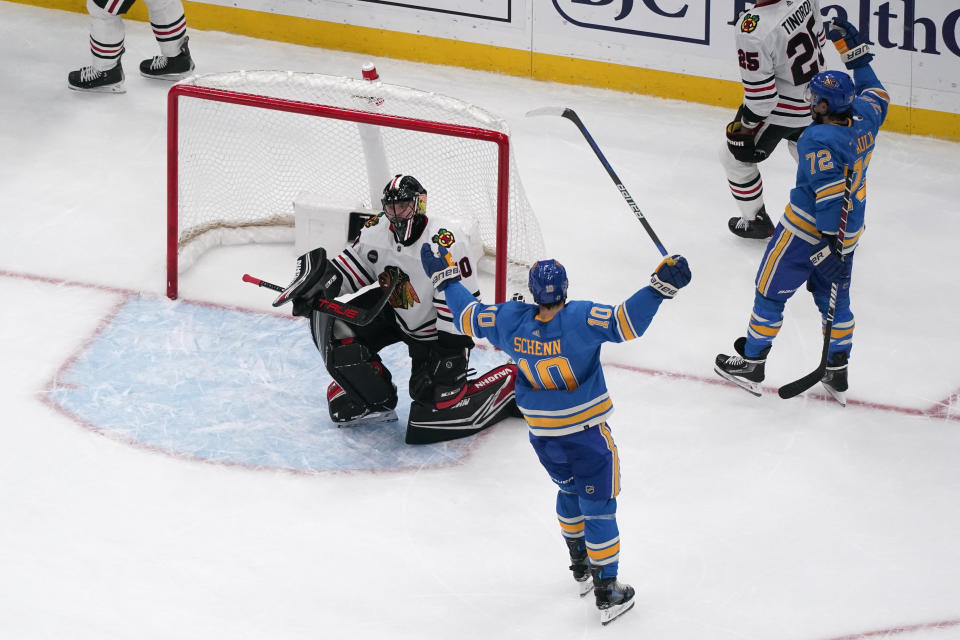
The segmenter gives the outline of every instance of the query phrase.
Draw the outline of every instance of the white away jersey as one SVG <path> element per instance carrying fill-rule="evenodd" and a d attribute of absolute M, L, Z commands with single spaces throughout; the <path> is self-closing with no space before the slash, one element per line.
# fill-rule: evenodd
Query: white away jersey
<path fill-rule="evenodd" d="M 761 0 L 759 4 L 741 15 L 736 24 L 736 43 L 744 91 L 744 112 L 741 119 L 747 124 L 764 121 L 769 124 L 791 127 L 804 127 L 811 122 L 809 107 L 804 98 L 804 92 L 811 78 L 824 69 L 825 62 L 821 47 L 826 40 L 823 26 L 819 0 L 777 0 L 765 3 Z"/>
<path fill-rule="evenodd" d="M 430 279 L 423 270 L 420 255 L 420 246 L 425 242 L 446 248 L 460 267 L 462 284 L 475 296 L 479 296 L 479 288 L 474 271 L 476 264 L 474 257 L 469 255 L 470 239 L 458 226 L 428 217 L 427 224 L 419 239 L 407 248 L 397 242 L 391 230 L 389 220 L 382 213 L 366 222 L 356 241 L 330 261 L 343 275 L 342 293 L 354 292 L 377 281 L 381 273 L 388 272 L 400 281 L 389 303 L 396 313 L 399 328 L 410 337 L 419 340 L 434 340 L 438 332 L 459 333 L 454 327 L 444 293 L 435 291 Z"/>

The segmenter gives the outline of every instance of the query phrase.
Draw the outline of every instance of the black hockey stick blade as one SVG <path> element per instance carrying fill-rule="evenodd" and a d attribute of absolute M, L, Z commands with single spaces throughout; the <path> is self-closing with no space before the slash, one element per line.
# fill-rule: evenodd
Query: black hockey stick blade
<path fill-rule="evenodd" d="M 367 306 L 354 305 L 349 302 L 341 302 L 320 297 L 315 302 L 315 311 L 340 319 L 349 324 L 360 326 L 364 326 L 371 323 L 379 314 L 386 305 L 396 286 L 397 282 L 387 276 L 379 285 L 381 293 L 371 305 Z M 248 274 L 243 274 L 243 281 L 280 292 L 285 291 L 284 287 L 259 279 Z"/>
<path fill-rule="evenodd" d="M 778 392 L 779 397 L 783 399 L 790 399 L 800 394 L 816 385 L 823 377 L 826 371 L 826 367 L 822 366 L 799 379 L 779 387 Z"/>

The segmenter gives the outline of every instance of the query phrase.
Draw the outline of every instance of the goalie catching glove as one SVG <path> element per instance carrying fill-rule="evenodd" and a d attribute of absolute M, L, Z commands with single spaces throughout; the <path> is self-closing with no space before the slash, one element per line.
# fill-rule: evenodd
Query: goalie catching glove
<path fill-rule="evenodd" d="M 326 251 L 322 248 L 318 248 L 298 257 L 295 274 L 291 284 L 279 294 L 272 304 L 273 307 L 279 307 L 289 302 L 293 302 L 293 316 L 309 317 L 315 300 L 320 297 L 332 298 L 339 294 L 342 280 L 342 275 L 326 260 Z"/>
<path fill-rule="evenodd" d="M 676 254 L 663 259 L 651 276 L 650 285 L 655 291 L 665 298 L 673 298 L 679 289 L 687 285 L 691 279 L 691 272 L 685 258 Z"/>
<path fill-rule="evenodd" d="M 459 268 L 453 261 L 449 252 L 444 250 L 440 257 L 434 254 L 428 242 L 421 245 L 421 261 L 425 272 L 431 279 L 434 288 L 438 291 L 444 291 L 452 282 L 460 281 L 460 272 Z"/>

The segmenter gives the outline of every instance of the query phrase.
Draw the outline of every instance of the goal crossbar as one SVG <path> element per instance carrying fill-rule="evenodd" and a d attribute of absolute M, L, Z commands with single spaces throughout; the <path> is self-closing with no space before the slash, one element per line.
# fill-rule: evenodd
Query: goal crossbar
<path fill-rule="evenodd" d="M 490 142 L 497 145 L 498 180 L 496 197 L 497 207 L 496 222 L 498 241 L 505 249 L 496 251 L 495 260 L 498 273 L 505 273 L 507 268 L 506 244 L 508 224 L 510 157 L 509 136 L 501 132 L 474 127 L 370 112 L 272 97 L 188 84 L 176 84 L 169 91 L 167 101 L 167 297 L 176 300 L 178 293 L 178 260 L 179 224 L 178 207 L 179 153 L 179 107 L 181 98 L 192 98 L 312 116 L 318 116 L 370 125 L 380 125 L 426 133 L 441 133 L 449 136 Z M 499 277 L 495 284 L 495 302 L 506 301 L 506 281 Z"/>

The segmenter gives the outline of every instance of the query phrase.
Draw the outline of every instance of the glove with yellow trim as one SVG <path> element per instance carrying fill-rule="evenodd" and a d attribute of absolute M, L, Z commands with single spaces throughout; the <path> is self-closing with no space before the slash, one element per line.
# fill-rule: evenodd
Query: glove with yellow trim
<path fill-rule="evenodd" d="M 870 52 L 867 41 L 863 39 L 856 28 L 847 20 L 835 19 L 825 24 L 826 35 L 833 43 L 847 69 L 854 69 L 867 66 L 875 56 Z"/>
<path fill-rule="evenodd" d="M 655 291 L 665 298 L 673 298 L 679 289 L 687 285 L 691 279 L 691 272 L 686 260 L 683 256 L 676 254 L 663 259 L 651 276 L 650 285 Z"/>

